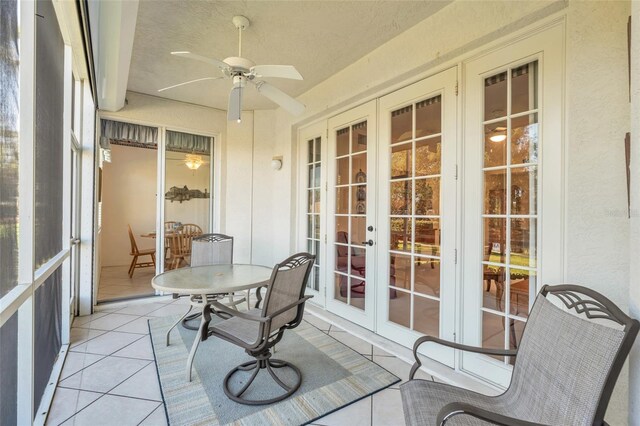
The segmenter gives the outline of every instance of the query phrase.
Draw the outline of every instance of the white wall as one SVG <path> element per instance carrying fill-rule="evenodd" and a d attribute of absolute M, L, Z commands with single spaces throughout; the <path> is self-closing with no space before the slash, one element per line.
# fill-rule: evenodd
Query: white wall
<path fill-rule="evenodd" d="M 102 191 L 102 223 L 100 247 L 101 259 L 101 266 L 105 267 L 112 266 L 129 265 L 131 261 L 130 250 L 130 244 L 127 225 L 131 225 L 139 249 L 155 248 L 155 240 L 148 238 L 142 238 L 139 234 L 145 234 L 155 230 L 156 222 L 156 178 L 157 150 L 111 145 L 112 162 L 103 164 Z"/>

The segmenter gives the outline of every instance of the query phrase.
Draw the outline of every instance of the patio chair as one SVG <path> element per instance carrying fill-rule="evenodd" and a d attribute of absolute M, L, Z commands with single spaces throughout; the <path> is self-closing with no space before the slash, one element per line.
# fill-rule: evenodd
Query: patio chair
<path fill-rule="evenodd" d="M 228 264 L 233 264 L 233 237 L 227 235 L 216 233 L 212 233 L 194 237 L 191 242 L 191 267 L 211 265 Z M 191 298 L 191 303 L 189 309 L 177 323 L 168 330 L 166 335 L 167 345 L 169 345 L 169 335 L 174 326 L 181 322 L 185 328 L 193 330 L 198 330 L 199 326 L 192 326 L 188 322 L 200 317 L 202 305 L 202 296 L 195 296 Z M 249 291 L 247 291 L 247 297 L 239 300 L 234 300 L 233 294 L 229 294 L 229 305 L 234 307 L 241 303 L 246 302 L 249 310 Z M 220 294 L 211 294 L 207 296 L 207 300 L 218 300 L 226 295 Z M 189 315 L 190 311 L 195 307 L 200 308 L 199 312 Z M 183 295 L 173 294 L 174 299 Z"/>
<path fill-rule="evenodd" d="M 640 323 L 625 314 L 607 298 L 591 289 L 574 285 L 543 286 L 534 304 L 524 331 L 519 349 L 511 350 L 478 348 L 450 342 L 426 335 L 414 343 L 416 362 L 411 369 L 409 382 L 400 386 L 406 425 L 487 425 L 491 424 L 529 426 L 534 425 L 605 425 L 604 416 L 617 378 L 639 330 Z M 412 379 L 421 364 L 417 354 L 418 347 L 428 341 L 462 350 L 491 355 L 516 357 L 510 385 L 502 395 L 491 397 L 445 384 Z"/>
<path fill-rule="evenodd" d="M 246 313 L 236 311 L 216 301 L 205 307 L 204 312 L 205 327 L 203 331 L 202 340 L 206 340 L 207 336 L 216 336 L 242 348 L 255 360 L 246 362 L 232 369 L 226 376 L 223 383 L 224 393 L 233 401 L 249 405 L 271 404 L 289 397 L 299 388 L 302 378 L 300 370 L 294 365 L 286 361 L 273 359 L 271 350 L 282 338 L 286 330 L 297 327 L 302 320 L 305 302 L 313 296 L 304 296 L 307 281 L 316 256 L 306 253 L 297 253 L 275 266 L 266 290 L 262 309 L 253 309 Z M 283 394 L 267 399 L 248 399 L 243 397 L 261 370 L 266 370 L 275 383 L 284 390 Z M 239 371 L 249 375 L 238 390 L 231 390 L 230 381 Z M 211 317 L 211 306 L 215 314 L 226 313 L 230 318 L 207 328 Z M 285 367 L 295 375 L 294 383 L 286 384 L 282 376 L 276 375 L 276 370 L 281 371 Z"/>
<path fill-rule="evenodd" d="M 128 225 L 128 233 L 130 241 L 131 249 L 130 255 L 133 257 L 130 267 L 128 271 L 129 277 L 132 278 L 134 274 L 135 268 L 154 267 L 155 269 L 155 249 L 149 249 L 139 250 L 132 230 L 130 225 Z M 151 261 L 139 261 L 140 256 L 150 256 Z"/>

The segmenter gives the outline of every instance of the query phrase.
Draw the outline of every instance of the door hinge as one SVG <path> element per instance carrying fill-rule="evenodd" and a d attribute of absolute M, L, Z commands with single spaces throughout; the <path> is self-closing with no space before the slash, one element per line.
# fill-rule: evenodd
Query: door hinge
<path fill-rule="evenodd" d="M 325 185 L 325 191 L 328 191 L 328 183 L 326 180 Z"/>
<path fill-rule="evenodd" d="M 458 180 L 458 166 L 456 163 L 455 168 L 455 179 Z"/>
<path fill-rule="evenodd" d="M 454 249 L 454 264 L 457 264 L 457 249 Z"/>
<path fill-rule="evenodd" d="M 327 241 L 327 234 L 324 234 L 324 242 L 326 245 Z"/>
<path fill-rule="evenodd" d="M 455 90 L 455 95 L 458 96 L 459 92 L 459 85 L 458 81 L 456 81 Z"/>

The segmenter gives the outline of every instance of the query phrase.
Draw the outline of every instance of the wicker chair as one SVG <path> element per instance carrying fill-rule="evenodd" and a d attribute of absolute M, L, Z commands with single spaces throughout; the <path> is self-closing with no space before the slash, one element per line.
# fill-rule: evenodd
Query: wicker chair
<path fill-rule="evenodd" d="M 607 298 L 590 289 L 573 285 L 543 286 L 532 309 L 518 350 L 486 349 L 453 343 L 429 336 L 418 339 L 413 347 L 416 361 L 410 372 L 410 380 L 400 387 L 407 425 L 489 425 L 493 424 L 526 426 L 539 425 L 605 425 L 604 416 L 617 378 L 639 330 L 640 323 L 625 314 Z M 502 395 L 492 397 L 448 385 L 413 378 L 421 364 L 417 354 L 418 347 L 427 341 L 462 350 L 485 354 L 516 357 L 510 386 Z"/>
<path fill-rule="evenodd" d="M 230 371 L 224 379 L 223 388 L 226 395 L 232 400 L 242 404 L 253 405 L 271 404 L 289 397 L 299 388 L 302 378 L 300 370 L 295 366 L 287 361 L 272 359 L 271 348 L 281 340 L 285 330 L 297 327 L 302 320 L 305 302 L 312 296 L 304 296 L 307 281 L 316 256 L 306 253 L 299 253 L 288 258 L 275 266 L 265 294 L 263 307 L 258 309 L 261 299 L 259 291 L 257 307 L 246 313 L 235 311 L 216 301 L 206 306 L 203 313 L 205 322 L 203 330 L 202 341 L 209 336 L 215 336 L 241 347 L 255 360 L 243 363 Z M 266 370 L 271 378 L 285 391 L 282 395 L 268 399 L 248 399 L 243 397 L 261 370 Z M 230 387 L 230 379 L 240 371 L 251 373 L 240 389 L 234 391 Z M 295 375 L 295 382 L 291 384 L 284 383 L 274 370 L 280 370 L 287 367 Z M 208 328 L 211 317 L 212 306 L 215 314 L 225 313 L 229 318 Z"/>

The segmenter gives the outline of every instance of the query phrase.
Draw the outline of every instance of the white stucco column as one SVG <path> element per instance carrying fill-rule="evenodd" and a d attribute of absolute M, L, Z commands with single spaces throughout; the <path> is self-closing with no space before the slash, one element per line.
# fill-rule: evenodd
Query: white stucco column
<path fill-rule="evenodd" d="M 629 307 L 630 315 L 636 318 L 640 318 L 640 2 L 632 0 L 631 63 L 631 207 L 630 236 L 630 292 Z M 636 341 L 630 356 L 629 367 L 629 424 L 633 426 L 640 426 L 640 342 Z"/>

